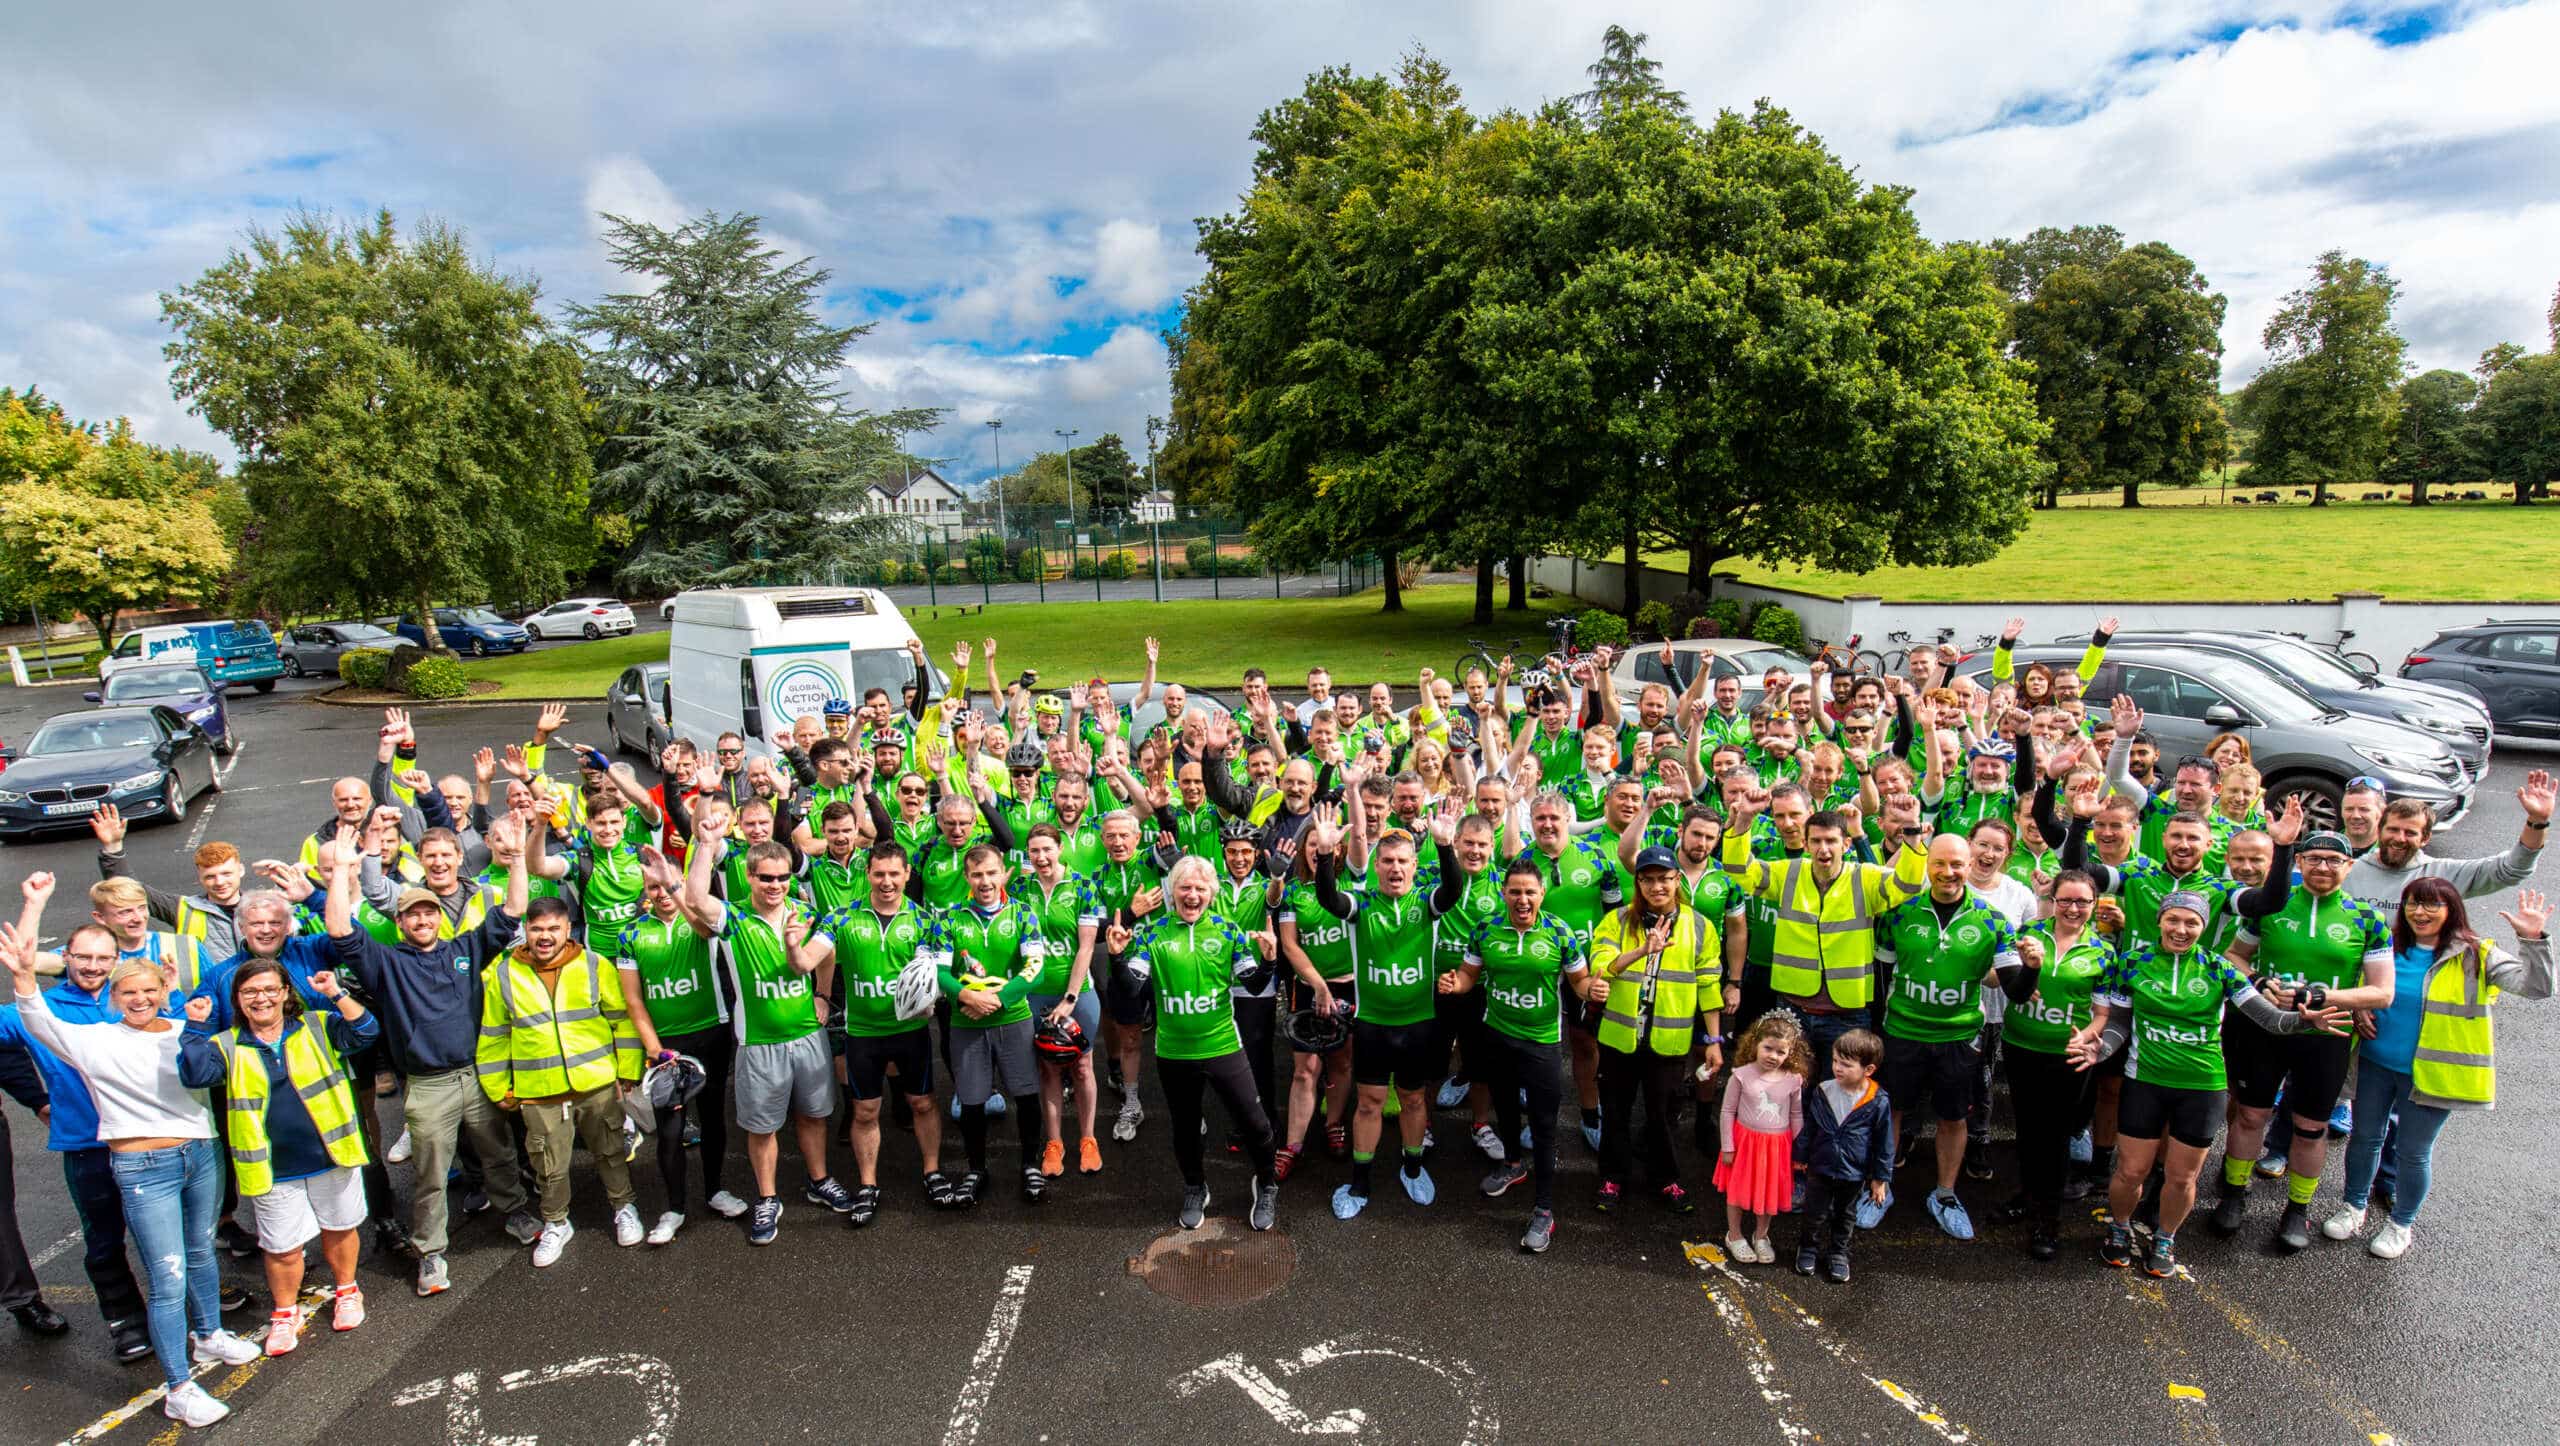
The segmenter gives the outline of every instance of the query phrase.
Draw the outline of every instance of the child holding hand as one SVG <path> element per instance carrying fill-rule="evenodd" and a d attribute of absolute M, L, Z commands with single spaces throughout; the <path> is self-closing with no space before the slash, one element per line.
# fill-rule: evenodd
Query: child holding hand
<path fill-rule="evenodd" d="M 1794 1141 L 1803 1123 L 1803 1091 L 1811 1070 L 1811 1052 L 1792 1016 L 1779 1011 L 1763 1015 L 1745 1033 L 1735 1054 L 1742 1063 L 1728 1081 L 1721 1107 L 1721 1148 L 1713 1182 L 1725 1197 L 1728 1222 L 1727 1254 L 1738 1263 L 1775 1263 L 1776 1257 L 1768 1236 L 1775 1216 L 1790 1208 L 1794 1186 Z"/>

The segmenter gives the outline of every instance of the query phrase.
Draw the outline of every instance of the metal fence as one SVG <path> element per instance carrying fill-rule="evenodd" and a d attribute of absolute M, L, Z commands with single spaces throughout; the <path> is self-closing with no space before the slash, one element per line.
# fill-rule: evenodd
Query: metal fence
<path fill-rule="evenodd" d="M 1315 571 L 1275 572 L 1254 549 L 1244 526 L 1228 516 L 1187 509 L 1148 509 L 1142 504 L 1135 514 L 1070 517 L 1064 509 L 1016 507 L 978 517 L 976 506 L 957 520 L 892 517 L 891 545 L 877 561 L 828 580 L 838 585 L 877 586 L 933 603 L 1307 596 L 1355 593 L 1382 583 L 1381 561 L 1374 555 L 1343 559 Z"/>

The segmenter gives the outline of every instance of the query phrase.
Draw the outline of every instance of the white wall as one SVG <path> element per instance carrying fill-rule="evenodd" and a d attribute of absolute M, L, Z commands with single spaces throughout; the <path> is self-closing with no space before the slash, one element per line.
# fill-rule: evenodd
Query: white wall
<path fill-rule="evenodd" d="M 2086 636 L 2104 617 L 2115 616 L 2123 630 L 2239 629 L 2299 632 L 2315 643 L 2333 642 L 2344 628 L 2356 634 L 2345 646 L 2374 656 L 2386 673 L 2394 672 L 2404 657 L 2441 631 L 2491 618 L 2560 615 L 2560 604 L 2541 602 L 2400 603 L 2370 593 L 2352 592 L 2278 603 L 2250 602 L 2043 601 L 2028 603 L 1898 603 L 1869 595 L 1834 598 L 1741 582 L 1731 573 L 1718 573 L 1713 592 L 1715 597 L 1778 602 L 1798 611 L 1808 636 L 1837 644 L 1861 634 L 1861 646 L 1883 652 L 1898 646 L 1888 635 L 1900 629 L 1919 641 L 1935 641 L 1937 627 L 1956 628 L 1956 644 L 1970 648 L 1982 634 L 1996 634 L 2010 617 L 2024 616 L 2027 642 Z M 1615 609 L 1625 596 L 1621 565 L 1545 557 L 1533 562 L 1532 579 L 1550 589 Z M 1688 589 L 1685 573 L 1648 569 L 1641 583 L 1644 599 L 1670 601 Z"/>

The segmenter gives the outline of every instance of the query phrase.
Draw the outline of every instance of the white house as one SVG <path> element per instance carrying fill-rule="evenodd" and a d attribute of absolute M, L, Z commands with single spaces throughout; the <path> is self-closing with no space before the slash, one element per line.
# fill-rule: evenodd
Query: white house
<path fill-rule="evenodd" d="M 874 514 L 885 514 L 900 520 L 900 532 L 913 536 L 949 536 L 963 524 L 964 497 L 959 490 L 928 467 L 903 476 L 887 478 L 870 484 L 865 491 L 865 511 Z"/>
<path fill-rule="evenodd" d="M 1158 489 L 1144 494 L 1135 501 L 1132 508 L 1132 521 L 1139 524 L 1171 522 L 1175 515 L 1175 503 L 1169 490 Z"/>

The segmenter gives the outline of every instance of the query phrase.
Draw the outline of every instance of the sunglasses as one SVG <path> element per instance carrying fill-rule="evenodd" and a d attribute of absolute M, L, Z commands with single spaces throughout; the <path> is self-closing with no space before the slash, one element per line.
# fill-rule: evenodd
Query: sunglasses
<path fill-rule="evenodd" d="M 716 750 L 717 755 L 723 757 L 738 757 L 743 755 L 743 750 L 739 748 L 721 748 Z"/>
<path fill-rule="evenodd" d="M 2387 786 L 2381 778 L 2370 775 L 2359 775 L 2347 781 L 2346 792 L 2368 791 L 2378 793 L 2387 793 Z"/>
<path fill-rule="evenodd" d="M 792 875 L 786 873 L 757 873 L 751 876 L 755 882 L 772 884 L 787 883 Z"/>

